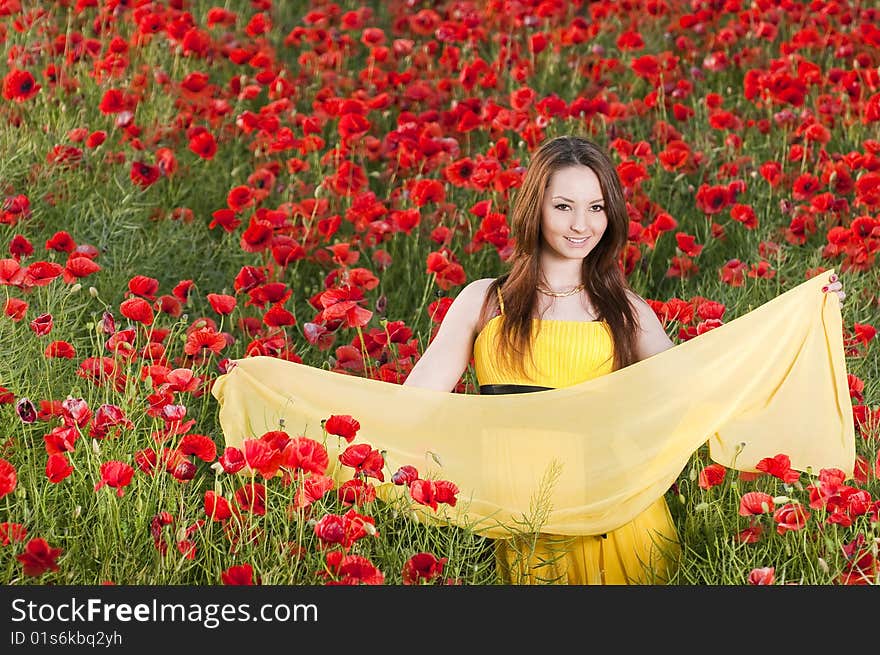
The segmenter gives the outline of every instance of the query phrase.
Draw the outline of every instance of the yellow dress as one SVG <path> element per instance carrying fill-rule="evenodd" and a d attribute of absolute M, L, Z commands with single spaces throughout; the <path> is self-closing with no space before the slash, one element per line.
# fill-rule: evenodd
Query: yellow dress
<path fill-rule="evenodd" d="M 324 442 L 335 478 L 342 483 L 354 470 L 340 466 L 339 455 L 350 445 L 345 439 L 325 434 L 322 421 L 335 414 L 352 415 L 361 425 L 352 443 L 367 444 L 383 453 L 385 481 L 376 485 L 379 498 L 400 500 L 418 521 L 463 527 L 494 539 L 507 539 L 522 525 L 539 526 L 534 532 L 582 539 L 574 548 L 566 548 L 565 577 L 567 581 L 603 581 L 626 581 L 653 534 L 675 538 L 662 498 L 688 464 L 694 452 L 708 443 L 709 458 L 732 469 L 755 472 L 761 459 L 787 453 L 794 469 L 802 471 L 838 468 L 851 478 L 855 465 L 855 429 L 847 377 L 839 296 L 821 291 L 834 269 L 816 276 L 727 323 L 623 369 L 608 372 L 609 338 L 603 325 L 542 321 L 537 338 L 538 359 L 549 364 L 544 386 L 561 387 L 539 392 L 492 395 L 449 393 L 349 375 L 267 356 L 241 358 L 211 385 L 226 446 L 242 447 L 245 440 L 277 429 Z M 458 486 L 455 502 L 427 506 L 410 497 L 410 487 L 392 484 L 392 474 L 402 466 L 414 466 L 422 480 L 447 480 Z M 493 329 L 490 324 L 478 343 L 480 381 L 517 382 L 485 357 Z"/>
<path fill-rule="evenodd" d="M 664 497 L 661 497 L 624 526 L 599 535 L 569 536 L 544 533 L 518 535 L 497 541 L 496 558 L 501 581 L 510 584 L 594 584 L 661 583 L 667 581 L 674 568 L 679 549 L 678 536 Z M 613 372 L 613 340 L 605 321 L 574 321 L 535 319 L 537 332 L 533 334 L 533 351 L 536 370 L 527 359 L 526 377 L 506 368 L 492 353 L 497 351 L 492 341 L 498 337 L 504 310 L 503 299 L 499 290 L 498 297 L 501 314 L 489 320 L 477 337 L 474 346 L 474 367 L 479 385 L 534 385 L 556 388 L 574 385 Z"/>

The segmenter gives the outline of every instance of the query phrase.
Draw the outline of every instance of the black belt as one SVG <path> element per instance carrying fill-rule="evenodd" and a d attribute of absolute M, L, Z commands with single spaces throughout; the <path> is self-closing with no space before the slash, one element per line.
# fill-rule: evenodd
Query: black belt
<path fill-rule="evenodd" d="M 481 395 L 503 394 L 522 393 L 534 392 L 554 389 L 551 387 L 531 385 L 513 384 L 485 384 L 479 386 L 479 391 Z"/>

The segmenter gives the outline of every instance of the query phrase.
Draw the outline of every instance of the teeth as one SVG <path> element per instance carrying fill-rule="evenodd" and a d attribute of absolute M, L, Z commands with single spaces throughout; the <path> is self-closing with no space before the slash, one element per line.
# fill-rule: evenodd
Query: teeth
<path fill-rule="evenodd" d="M 566 237 L 567 239 L 573 243 L 580 244 L 586 241 L 587 240 L 586 236 L 585 238 L 578 239 L 574 239 Z"/>

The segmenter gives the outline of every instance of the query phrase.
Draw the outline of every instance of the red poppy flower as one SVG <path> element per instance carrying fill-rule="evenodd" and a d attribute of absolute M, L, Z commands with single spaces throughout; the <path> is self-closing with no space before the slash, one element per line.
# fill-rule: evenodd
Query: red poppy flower
<path fill-rule="evenodd" d="M 353 113 L 347 113 L 340 117 L 338 125 L 338 132 L 343 141 L 350 143 L 355 140 L 362 138 L 371 129 L 371 122 L 361 114 Z"/>
<path fill-rule="evenodd" d="M 190 279 L 182 280 L 172 289 L 172 294 L 179 299 L 182 303 L 186 303 L 188 300 L 189 294 L 195 283 Z"/>
<path fill-rule="evenodd" d="M 279 327 L 291 325 L 296 325 L 296 320 L 294 315 L 279 304 L 275 304 L 263 315 L 263 322 L 270 327 Z"/>
<path fill-rule="evenodd" d="M 817 192 L 821 186 L 821 182 L 817 176 L 806 173 L 800 175 L 794 182 L 792 186 L 792 197 L 796 200 L 804 200 L 808 199 Z"/>
<path fill-rule="evenodd" d="M 76 353 L 72 345 L 65 341 L 53 341 L 45 347 L 44 354 L 46 358 L 66 358 L 71 359 L 75 357 Z"/>
<path fill-rule="evenodd" d="M 116 460 L 112 460 L 102 464 L 100 468 L 102 480 L 95 485 L 95 492 L 105 485 L 117 489 L 117 496 L 122 497 L 124 494 L 124 490 L 130 483 L 135 471 L 131 466 L 123 462 Z"/>
<path fill-rule="evenodd" d="M 800 473 L 791 469 L 790 458 L 784 454 L 779 454 L 771 458 L 765 458 L 757 463 L 756 468 L 761 471 L 769 474 L 781 480 L 787 484 L 794 484 L 800 479 Z"/>
<path fill-rule="evenodd" d="M 440 289 L 447 290 L 452 287 L 463 283 L 466 279 L 463 267 L 457 262 L 449 260 L 444 253 L 438 252 L 433 252 L 428 255 L 426 263 L 427 267 L 426 273 L 436 275 L 435 281 Z"/>
<path fill-rule="evenodd" d="M 53 319 L 52 315 L 48 313 L 45 313 L 38 316 L 31 321 L 29 325 L 32 331 L 40 336 L 44 336 L 51 332 L 53 325 Z"/>
<path fill-rule="evenodd" d="M 182 393 L 193 392 L 197 390 L 204 379 L 197 376 L 190 368 L 176 368 L 168 372 L 164 381 L 168 386 L 167 388 L 175 392 Z"/>
<path fill-rule="evenodd" d="M 245 460 L 249 468 L 260 473 L 264 478 L 270 478 L 276 475 L 283 462 L 282 450 L 275 447 L 269 442 L 262 439 L 244 439 L 244 452 Z"/>
<path fill-rule="evenodd" d="M 210 328 L 201 328 L 190 333 L 187 337 L 184 347 L 184 351 L 187 355 L 194 356 L 209 351 L 217 355 L 226 347 L 227 343 L 225 337 L 214 330 Z"/>
<path fill-rule="evenodd" d="M 159 281 L 154 278 L 142 275 L 137 275 L 129 279 L 128 286 L 128 291 L 135 296 L 139 296 L 148 300 L 155 300 L 159 287 Z"/>
<path fill-rule="evenodd" d="M 333 191 L 339 195 L 346 196 L 350 196 L 362 190 L 367 184 L 367 178 L 363 168 L 344 159 L 338 166 L 335 174 L 325 179 Z"/>
<path fill-rule="evenodd" d="M 75 398 L 68 396 L 61 404 L 61 415 L 64 425 L 81 427 L 85 426 L 92 418 L 92 412 L 87 403 L 83 398 Z"/>
<path fill-rule="evenodd" d="M 187 434 L 182 439 L 178 447 L 181 452 L 186 455 L 193 455 L 206 462 L 213 462 L 217 455 L 215 442 L 208 436 L 197 434 Z"/>
<path fill-rule="evenodd" d="M 376 499 L 376 490 L 374 486 L 360 479 L 356 478 L 345 482 L 337 489 L 337 497 L 344 506 L 357 505 L 363 505 L 372 502 Z"/>
<path fill-rule="evenodd" d="M 161 172 L 159 168 L 141 161 L 132 162 L 130 173 L 130 178 L 133 183 L 143 188 L 149 187 L 159 179 Z"/>
<path fill-rule="evenodd" d="M 9 258 L 4 259 L 0 259 L 0 285 L 8 285 L 19 286 L 23 285 L 25 278 L 25 269 L 22 268 L 17 260 Z"/>
<path fill-rule="evenodd" d="M 360 426 L 359 422 L 350 415 L 332 415 L 324 421 L 324 428 L 328 434 L 332 434 L 343 438 L 350 444 L 356 436 Z"/>
<path fill-rule="evenodd" d="M 238 472 L 246 466 L 244 455 L 238 448 L 229 446 L 225 448 L 223 455 L 218 460 L 226 473 L 233 474 Z"/>
<path fill-rule="evenodd" d="M 232 512 L 230 505 L 226 499 L 211 490 L 206 490 L 204 497 L 204 510 L 206 515 L 210 517 L 212 521 L 222 521 L 232 517 Z"/>
<path fill-rule="evenodd" d="M 771 512 L 775 508 L 773 497 L 765 493 L 756 491 L 746 493 L 741 497 L 739 510 L 739 514 L 743 516 L 757 515 Z"/>
<path fill-rule="evenodd" d="M 28 241 L 26 237 L 17 234 L 12 239 L 9 246 L 9 252 L 15 259 L 20 261 L 24 257 L 29 257 L 34 251 L 32 244 Z"/>
<path fill-rule="evenodd" d="M 375 522 L 373 518 L 359 514 L 354 509 L 350 509 L 344 515 L 326 514 L 317 521 L 314 527 L 316 536 L 325 544 L 339 544 L 346 548 L 350 547 L 353 543 L 368 535 L 377 536 L 379 531 L 375 528 Z"/>
<path fill-rule="evenodd" d="M 13 69 L 3 78 L 3 97 L 9 100 L 13 100 L 20 103 L 32 98 L 42 87 L 37 83 L 32 74 L 28 71 Z"/>
<path fill-rule="evenodd" d="M 134 428 L 133 422 L 125 416 L 124 411 L 116 405 L 106 403 L 99 406 L 95 413 L 90 429 L 89 435 L 93 438 L 106 438 L 109 428 L 113 426 L 120 426 L 130 429 Z M 117 429 L 115 436 L 119 437 L 120 431 Z"/>
<path fill-rule="evenodd" d="M 59 453 L 49 455 L 46 465 L 45 472 L 50 482 L 54 483 L 58 483 L 68 477 L 73 470 L 73 468 L 70 464 L 66 454 Z"/>
<path fill-rule="evenodd" d="M 220 574 L 223 585 L 243 585 L 241 586 L 253 585 L 253 570 L 251 564 L 244 564 L 231 566 Z"/>
<path fill-rule="evenodd" d="M 445 202 L 445 192 L 442 183 L 435 179 L 421 179 L 411 184 L 410 191 L 410 196 L 413 202 L 417 207 L 421 207 L 430 202 L 441 203 Z"/>
<path fill-rule="evenodd" d="M 301 483 L 296 492 L 293 505 L 295 509 L 303 509 L 320 499 L 333 487 L 334 483 L 333 479 L 327 476 L 316 474 L 312 474 Z"/>
<path fill-rule="evenodd" d="M 697 257 L 701 252 L 704 246 L 695 243 L 695 236 L 687 234 L 683 232 L 678 232 L 676 235 L 676 241 L 679 249 L 689 257 Z"/>
<path fill-rule="evenodd" d="M 326 585 L 356 585 L 360 584 L 375 585 L 380 585 L 384 583 L 384 574 L 364 556 L 343 554 L 337 550 L 327 554 L 327 566 L 332 576 L 337 579 L 328 581 Z M 326 572 L 320 573 L 326 576 Z"/>
<path fill-rule="evenodd" d="M 397 470 L 391 477 L 392 482 L 396 485 L 408 485 L 419 477 L 418 471 L 415 467 L 408 465 L 404 465 Z"/>
<path fill-rule="evenodd" d="M 204 129 L 190 138 L 188 145 L 190 150 L 201 158 L 207 160 L 212 160 L 217 151 L 217 143 L 212 133 Z"/>
<path fill-rule="evenodd" d="M 4 308 L 4 313 L 14 321 L 18 322 L 24 318 L 28 308 L 28 302 L 16 298 L 7 298 Z"/>
<path fill-rule="evenodd" d="M 404 564 L 402 572 L 403 584 L 408 585 L 418 584 L 422 582 L 430 583 L 441 575 L 448 558 L 438 558 L 431 553 L 426 552 L 422 552 L 414 555 Z"/>
<path fill-rule="evenodd" d="M 27 529 L 21 524 L 8 522 L 0 523 L 0 545 L 7 546 L 13 543 L 24 541 L 27 535 Z"/>
<path fill-rule="evenodd" d="M 775 577 L 775 571 L 774 567 L 764 567 L 762 568 L 756 568 L 750 571 L 748 578 L 749 585 L 773 585 Z"/>
<path fill-rule="evenodd" d="M 80 435 L 80 433 L 75 426 L 57 426 L 49 433 L 43 436 L 47 454 L 51 455 L 58 453 L 72 452 L 75 448 L 76 441 Z"/>
<path fill-rule="evenodd" d="M 773 518 L 777 525 L 777 534 L 783 534 L 788 531 L 796 531 L 805 527 L 807 519 L 811 516 L 810 512 L 802 505 L 794 503 L 788 503 L 775 510 Z"/>
<path fill-rule="evenodd" d="M 153 449 L 148 448 L 137 451 L 134 455 L 134 462 L 142 472 L 152 475 L 155 471 L 157 464 L 157 454 Z"/>
<path fill-rule="evenodd" d="M 345 327 L 364 327 L 368 322 L 374 313 L 359 306 L 358 302 L 362 302 L 363 294 L 359 288 L 346 285 L 345 287 L 327 290 L 320 295 L 320 303 L 324 308 L 321 314 L 321 318 L 326 321 L 343 320 Z"/>
<path fill-rule="evenodd" d="M 456 496 L 459 490 L 453 483 L 446 481 L 438 481 L 415 479 L 409 484 L 410 495 L 416 502 L 430 507 L 436 511 L 439 503 L 446 503 L 454 507 L 457 501 Z"/>
<path fill-rule="evenodd" d="M 208 300 L 215 312 L 222 315 L 228 315 L 235 309 L 237 301 L 234 297 L 229 295 L 209 293 L 207 297 Z"/>
<path fill-rule="evenodd" d="M 152 324 L 154 319 L 153 311 L 149 303 L 140 297 L 136 297 L 123 301 L 120 305 L 120 312 L 128 319 L 142 324 L 148 326 Z"/>
<path fill-rule="evenodd" d="M 30 264 L 24 271 L 24 278 L 22 282 L 23 286 L 47 286 L 55 279 L 63 274 L 64 269 L 60 265 L 53 262 L 45 262 L 41 261 Z"/>
<path fill-rule="evenodd" d="M 43 574 L 47 571 L 58 571 L 59 567 L 56 562 L 57 557 L 63 552 L 63 548 L 51 548 L 47 542 L 41 538 L 34 538 L 29 541 L 25 548 L 25 552 L 16 557 L 23 565 L 23 571 L 25 575 L 37 577 Z"/>
<path fill-rule="evenodd" d="M 384 475 L 381 469 L 384 465 L 384 459 L 380 452 L 374 449 L 368 444 L 349 445 L 344 452 L 339 455 L 339 461 L 345 466 L 351 467 L 355 469 L 356 473 L 360 473 L 368 477 L 374 477 L 380 481 L 384 481 Z"/>
<path fill-rule="evenodd" d="M 760 538 L 763 532 L 763 528 L 758 522 L 739 532 L 737 536 L 737 541 L 740 543 L 756 543 L 760 541 Z"/>
<path fill-rule="evenodd" d="M 329 456 L 325 447 L 320 443 L 304 436 L 299 436 L 292 439 L 285 445 L 282 455 L 283 466 L 295 472 L 300 471 L 321 475 L 325 473 L 329 464 Z"/>
<path fill-rule="evenodd" d="M 10 493 L 15 489 L 17 481 L 17 473 L 15 468 L 11 463 L 0 457 L 0 499 Z"/>
<path fill-rule="evenodd" d="M 265 502 L 265 488 L 262 484 L 254 482 L 249 482 L 238 489 L 234 494 L 234 499 L 236 503 L 243 511 L 247 511 L 259 516 L 265 515 L 266 511 Z"/>
<path fill-rule="evenodd" d="M 722 282 L 731 286 L 736 287 L 743 286 L 744 282 L 745 272 L 749 269 L 746 264 L 737 259 L 730 259 L 719 271 L 719 276 Z"/>
<path fill-rule="evenodd" d="M 37 419 L 37 413 L 33 403 L 30 399 L 23 397 L 16 404 L 16 412 L 22 422 L 28 424 L 34 423 Z"/>
<path fill-rule="evenodd" d="M 727 472 L 727 468 L 719 464 L 710 464 L 702 469 L 699 475 L 699 486 L 703 489 L 708 489 L 722 483 L 725 478 Z"/>
<path fill-rule="evenodd" d="M 45 246 L 47 250 L 54 250 L 58 252 L 62 252 L 71 253 L 75 249 L 77 244 L 69 233 L 62 230 L 63 231 L 58 231 L 46 241 Z"/>

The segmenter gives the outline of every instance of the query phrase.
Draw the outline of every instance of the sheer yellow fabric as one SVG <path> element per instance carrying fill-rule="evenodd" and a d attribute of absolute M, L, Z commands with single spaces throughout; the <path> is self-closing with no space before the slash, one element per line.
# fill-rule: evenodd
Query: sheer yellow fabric
<path fill-rule="evenodd" d="M 528 519 L 540 518 L 539 531 L 562 535 L 598 535 L 624 526 L 662 497 L 697 448 L 708 441 L 710 458 L 726 466 L 751 472 L 760 459 L 785 452 L 798 470 L 837 467 L 852 476 L 855 457 L 855 434 L 847 382 L 839 298 L 821 291 L 832 271 L 826 271 L 729 323 L 626 368 L 567 387 L 534 393 L 503 395 L 453 394 L 345 375 L 269 357 L 245 358 L 213 384 L 212 393 L 220 403 L 219 418 L 227 445 L 241 446 L 243 440 L 276 428 L 322 440 L 321 420 L 333 414 L 351 414 L 362 424 L 356 440 L 385 451 L 387 472 L 406 464 L 415 465 L 422 477 L 453 481 L 461 490 L 456 507 L 440 506 L 439 517 L 491 537 L 508 537 Z M 347 443 L 332 436 L 326 441 L 332 463 Z M 406 491 L 387 482 L 381 490 L 388 498 Z M 435 513 L 414 506 L 420 518 L 430 519 Z"/>
<path fill-rule="evenodd" d="M 678 535 L 665 500 L 662 496 L 628 523 L 601 535 L 563 536 L 540 532 L 538 525 L 528 534 L 517 535 L 509 539 L 498 539 L 496 543 L 496 563 L 500 581 L 509 584 L 597 584 L 660 583 L 669 581 L 675 567 L 680 549 Z M 497 357 L 499 333 L 504 311 L 503 295 L 498 290 L 498 298 L 501 314 L 490 320 L 476 338 L 474 345 L 474 366 L 479 384 L 518 384 L 548 386 L 555 388 L 566 387 L 613 372 L 614 343 L 609 326 L 604 321 L 534 320 L 532 345 L 533 359 L 526 359 L 526 374 L 519 373 Z"/>

